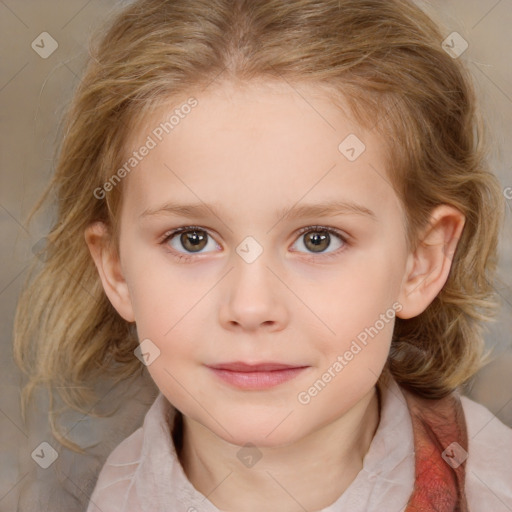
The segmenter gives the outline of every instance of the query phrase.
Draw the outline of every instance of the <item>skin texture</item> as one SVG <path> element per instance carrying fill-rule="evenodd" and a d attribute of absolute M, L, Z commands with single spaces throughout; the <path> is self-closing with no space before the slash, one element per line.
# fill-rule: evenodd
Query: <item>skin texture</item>
<path fill-rule="evenodd" d="M 123 181 L 119 256 L 111 248 L 107 227 L 95 222 L 84 234 L 108 297 L 123 319 L 136 323 L 139 340 L 150 339 L 161 353 L 147 368 L 162 393 L 184 416 L 184 449 L 179 458 L 191 483 L 221 510 L 318 510 L 334 502 L 358 474 L 380 419 L 375 385 L 388 356 L 394 321 L 390 321 L 305 405 L 296 398 L 324 374 L 351 345 L 354 338 L 399 303 L 398 317 L 410 318 L 422 312 L 440 291 L 450 271 L 450 257 L 465 222 L 462 213 L 446 204 L 437 207 L 417 249 L 410 253 L 406 246 L 404 212 L 384 170 L 385 142 L 373 132 L 365 131 L 312 86 L 292 87 L 285 83 L 253 83 L 243 87 L 225 82 L 196 95 L 198 104 L 141 162 Z M 266 390 L 240 390 L 223 382 L 204 365 L 236 361 L 251 363 L 270 361 L 309 367 L 292 380 Z M 307 204 L 320 204 L 332 200 L 354 201 L 372 211 L 374 216 L 351 212 L 323 217 L 318 214 L 286 219 L 276 212 Z M 164 213 L 140 216 L 169 202 L 214 204 L 216 211 L 188 218 Z M 165 233 L 184 226 L 200 226 L 206 239 L 196 250 L 180 243 L 180 234 L 162 244 Z M 132 138 L 133 149 L 141 146 L 149 133 L 177 106 L 158 112 Z M 355 134 L 367 148 L 352 162 L 337 147 L 350 134 Z M 310 240 L 316 228 L 298 234 L 302 227 L 319 226 L 340 230 L 346 242 L 331 233 L 316 249 Z M 250 264 L 236 251 L 249 235 L 263 252 Z M 246 442 L 255 445 L 250 454 L 261 457 L 253 467 L 246 467 L 236 454 Z"/>

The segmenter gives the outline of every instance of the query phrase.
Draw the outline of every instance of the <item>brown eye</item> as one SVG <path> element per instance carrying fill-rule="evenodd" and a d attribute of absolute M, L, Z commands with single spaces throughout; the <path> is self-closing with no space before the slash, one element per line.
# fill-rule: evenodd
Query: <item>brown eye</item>
<path fill-rule="evenodd" d="M 210 252 L 206 249 L 221 249 L 209 233 L 205 230 L 199 227 L 191 226 L 187 226 L 173 231 L 165 235 L 164 239 L 159 243 L 169 246 L 172 250 L 172 252 L 180 254 L 184 256 L 206 252 Z"/>
<path fill-rule="evenodd" d="M 325 231 L 314 231 L 307 233 L 304 237 L 306 247 L 314 252 L 321 252 L 328 248 L 330 244 L 330 235 Z"/>
<path fill-rule="evenodd" d="M 339 249 L 347 244 L 346 238 L 336 230 L 313 226 L 301 230 L 297 243 L 304 246 L 306 254 L 310 255 L 316 253 L 320 255 L 336 255 Z M 336 244 L 333 246 L 333 241 Z"/>
<path fill-rule="evenodd" d="M 179 239 L 183 247 L 188 251 L 192 252 L 201 251 L 206 246 L 207 242 L 208 235 L 205 231 L 197 230 L 182 232 L 180 235 Z"/>

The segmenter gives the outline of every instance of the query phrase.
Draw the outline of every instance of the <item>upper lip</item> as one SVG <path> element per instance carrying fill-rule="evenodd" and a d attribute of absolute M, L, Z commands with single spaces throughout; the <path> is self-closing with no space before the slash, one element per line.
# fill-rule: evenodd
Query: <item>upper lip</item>
<path fill-rule="evenodd" d="M 255 364 L 251 364 L 242 362 L 231 362 L 229 363 L 224 363 L 212 365 L 209 365 L 209 367 L 215 369 L 232 371 L 243 372 L 258 372 L 282 370 L 296 368 L 301 368 L 306 366 L 304 365 L 292 365 L 280 363 L 272 362 L 264 362 Z"/>

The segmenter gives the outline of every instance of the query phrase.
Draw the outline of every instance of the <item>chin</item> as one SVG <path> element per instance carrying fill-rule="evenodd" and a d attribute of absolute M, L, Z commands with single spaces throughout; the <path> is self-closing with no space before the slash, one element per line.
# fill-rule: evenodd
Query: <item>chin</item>
<path fill-rule="evenodd" d="M 239 417 L 226 419 L 225 425 L 231 436 L 223 429 L 216 424 L 212 425 L 208 422 L 214 433 L 229 443 L 242 447 L 249 443 L 255 446 L 269 448 L 276 447 L 281 447 L 292 444 L 307 434 L 303 421 L 299 430 L 297 423 L 297 418 L 292 419 L 293 414 L 286 418 L 287 414 L 291 411 L 286 411 L 286 413 L 277 414 L 271 414 L 267 417 L 246 415 L 243 419 Z"/>

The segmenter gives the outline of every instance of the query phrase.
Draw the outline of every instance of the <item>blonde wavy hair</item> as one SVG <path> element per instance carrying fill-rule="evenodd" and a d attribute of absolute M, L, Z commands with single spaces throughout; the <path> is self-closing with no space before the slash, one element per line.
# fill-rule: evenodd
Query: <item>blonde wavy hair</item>
<path fill-rule="evenodd" d="M 126 142 L 149 114 L 174 99 L 193 95 L 223 74 L 227 79 L 245 81 L 260 79 L 314 84 L 328 92 L 334 102 L 343 97 L 361 125 L 380 133 L 389 150 L 388 176 L 406 212 L 408 245 L 413 249 L 433 207 L 442 203 L 456 206 L 467 219 L 444 288 L 421 315 L 407 320 L 397 318 L 387 368 L 399 383 L 423 397 L 441 398 L 466 382 L 483 365 L 484 347 L 481 322 L 492 318 L 497 306 L 492 285 L 496 268 L 498 236 L 505 209 L 500 184 L 487 167 L 483 124 L 477 108 L 471 77 L 461 61 L 450 56 L 442 47 L 443 37 L 436 22 L 410 0 L 136 0 L 113 15 L 91 39 L 89 62 L 64 118 L 64 128 L 53 179 L 29 216 L 29 220 L 53 194 L 56 198 L 57 219 L 47 237 L 47 245 L 35 259 L 17 307 L 14 330 L 14 357 L 28 378 L 22 393 L 22 415 L 37 385 L 47 386 L 51 402 L 55 390 L 68 407 L 88 414 L 97 395 L 92 384 L 106 377 L 116 383 L 142 373 L 144 367 L 133 354 L 138 342 L 135 327 L 121 318 L 107 299 L 84 238 L 85 228 L 98 219 L 112 228 L 117 249 L 118 217 L 123 188 L 121 183 L 99 201 L 94 194 L 126 160 Z M 50 404 L 51 428 L 60 443 L 77 451 L 83 450 L 61 433 Z"/>

